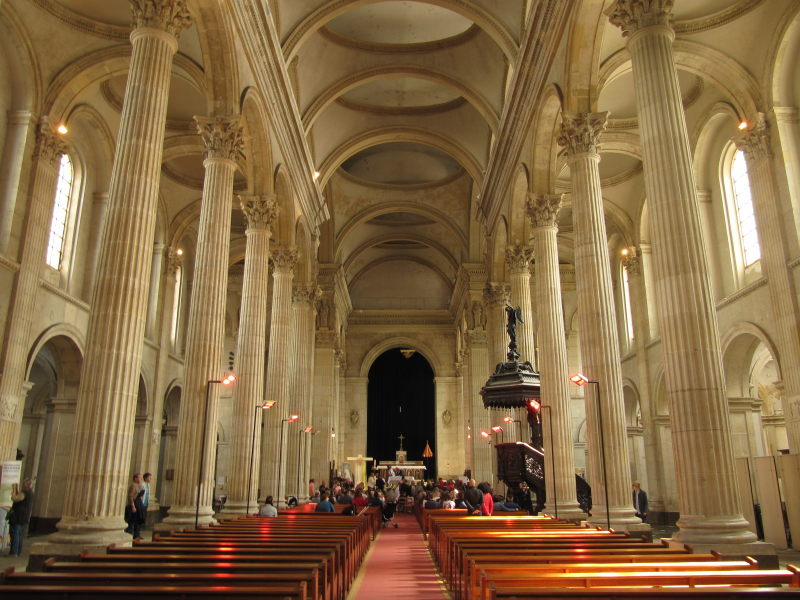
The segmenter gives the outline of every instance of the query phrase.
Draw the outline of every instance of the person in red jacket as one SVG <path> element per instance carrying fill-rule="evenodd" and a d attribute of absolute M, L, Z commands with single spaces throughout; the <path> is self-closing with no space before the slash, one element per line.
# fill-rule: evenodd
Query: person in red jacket
<path fill-rule="evenodd" d="M 482 482 L 478 487 L 483 493 L 483 499 L 481 507 L 481 516 L 492 516 L 494 509 L 494 501 L 492 497 L 492 487 L 486 482 Z"/>

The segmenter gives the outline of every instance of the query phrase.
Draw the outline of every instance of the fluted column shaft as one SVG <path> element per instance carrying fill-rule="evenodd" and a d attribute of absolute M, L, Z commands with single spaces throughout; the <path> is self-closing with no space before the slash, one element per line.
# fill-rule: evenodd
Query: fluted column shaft
<path fill-rule="evenodd" d="M 507 361 L 508 343 L 505 319 L 506 318 L 505 307 L 509 300 L 509 286 L 505 283 L 491 282 L 486 285 L 484 292 L 484 301 L 486 313 L 486 330 L 488 334 L 489 361 L 493 368 L 495 364 Z"/>
<path fill-rule="evenodd" d="M 293 293 L 293 304 L 295 344 L 295 356 L 292 387 L 293 406 L 300 416 L 298 431 L 314 424 L 314 404 L 312 400 L 315 326 L 315 307 L 319 292 L 316 284 L 295 286 Z M 304 451 L 305 435 L 301 435 L 296 431 L 290 443 L 287 470 L 288 494 L 301 498 L 307 497 L 308 471 L 306 465 L 309 458 Z"/>
<path fill-rule="evenodd" d="M 15 460 L 25 395 L 24 385 L 33 319 L 40 274 L 44 266 L 57 182 L 59 159 L 65 148 L 60 139 L 54 134 L 45 121 L 41 124 L 34 156 L 35 166 L 32 194 L 25 230 L 13 302 L 7 318 L 5 352 L 2 358 L 2 377 L 0 381 L 0 460 Z"/>
<path fill-rule="evenodd" d="M 110 185 L 108 210 L 89 326 L 79 394 L 63 516 L 50 540 L 54 542 L 83 543 L 130 542 L 123 532 L 123 517 L 139 380 L 154 232 L 170 73 L 179 31 L 190 23 L 184 1 L 160 2 L 138 0 L 132 3 L 136 26 L 131 34 L 132 52 Z"/>
<path fill-rule="evenodd" d="M 522 308 L 523 322 L 517 327 L 517 343 L 520 356 L 520 362 L 529 362 L 535 367 L 537 363 L 535 348 L 535 320 L 532 308 L 530 286 L 531 271 L 530 264 L 533 259 L 533 248 L 519 244 L 506 249 L 506 260 L 509 272 L 511 306 Z"/>
<path fill-rule="evenodd" d="M 724 386 L 716 314 L 706 265 L 688 137 L 672 49 L 674 33 L 670 25 L 672 0 L 653 0 L 645 4 L 634 0 L 619 0 L 609 8 L 610 19 L 629 37 L 627 46 L 631 56 L 642 143 L 645 187 L 648 200 L 658 314 L 664 354 L 665 380 L 670 407 L 676 478 L 681 516 L 674 539 L 683 543 L 751 542 L 755 539 L 742 515 L 735 476 L 727 402 Z"/>
<path fill-rule="evenodd" d="M 149 295 L 145 336 L 153 340 L 156 336 L 156 324 L 158 320 L 160 284 L 162 268 L 161 268 L 164 250 L 164 244 L 158 242 L 153 245 L 150 278 Z"/>
<path fill-rule="evenodd" d="M 785 390 L 782 396 L 790 450 L 795 453 L 800 452 L 800 370 L 791 366 L 800 365 L 800 333 L 797 328 L 798 310 L 797 291 L 788 264 L 787 241 L 778 204 L 778 196 L 773 170 L 773 158 L 768 127 L 763 115 L 759 114 L 749 128 L 736 141 L 738 148 L 743 150 L 747 164 L 755 219 L 761 244 L 762 264 L 768 283 L 768 288 L 772 305 L 772 314 L 776 327 L 776 339 L 781 357 L 781 375 Z"/>
<path fill-rule="evenodd" d="M 238 339 L 235 357 L 236 365 L 237 383 L 233 393 L 233 414 L 231 467 L 225 511 L 235 514 L 244 514 L 249 507 L 254 510 L 257 506 L 258 476 L 260 460 L 260 446 L 264 384 L 264 352 L 267 346 L 266 338 L 268 306 L 264 299 L 268 296 L 269 280 L 269 248 L 272 224 L 277 216 L 277 203 L 273 196 L 240 196 L 241 206 L 247 220 L 245 259 Z"/>
<path fill-rule="evenodd" d="M 94 288 L 100 249 L 102 242 L 103 227 L 107 210 L 109 196 L 107 192 L 101 192 L 93 194 L 93 199 L 91 215 L 91 237 L 92 241 L 89 245 L 85 258 L 86 264 L 84 279 L 84 290 L 83 295 L 85 299 L 91 303 Z"/>
<path fill-rule="evenodd" d="M 19 186 L 24 160 L 26 154 L 25 149 L 31 137 L 32 126 L 33 122 L 31 112 L 24 110 L 8 111 L 6 136 L 3 154 L 0 164 L 0 252 L 11 254 L 10 243 L 13 225 L 13 218 L 19 193 Z"/>
<path fill-rule="evenodd" d="M 484 407 L 480 391 L 492 371 L 492 365 L 489 361 L 487 331 L 477 327 L 467 332 L 467 339 L 469 346 L 468 364 L 470 377 L 469 388 L 471 416 L 473 459 L 473 476 L 478 482 L 486 480 L 490 481 L 496 471 L 494 463 L 495 451 L 491 443 L 492 439 L 484 439 L 481 435 L 481 431 L 488 431 L 491 425 L 491 412 Z"/>
<path fill-rule="evenodd" d="M 176 454 L 176 475 L 173 490 L 173 499 L 166 522 L 170 524 L 194 522 L 197 502 L 197 483 L 201 480 L 199 499 L 199 519 L 203 524 L 212 521 L 213 511 L 211 505 L 214 487 L 213 479 L 220 384 L 215 382 L 223 379 L 222 358 L 228 271 L 233 184 L 236 165 L 235 159 L 241 152 L 243 141 L 238 118 L 195 118 L 206 149 L 205 170 L 195 266 L 195 275 L 190 303 L 184 376 L 185 382 L 181 403 Z"/>
<path fill-rule="evenodd" d="M 662 493 L 663 473 L 659 437 L 654 419 L 656 415 L 650 390 L 649 360 L 647 349 L 649 338 L 649 321 L 647 296 L 640 249 L 634 248 L 621 260 L 628 275 L 632 321 L 633 319 L 634 343 L 637 359 L 637 372 L 639 380 L 639 404 L 641 412 L 647 481 L 640 477 L 642 486 L 648 494 L 648 501 L 651 512 L 664 511 L 664 505 Z"/>
<path fill-rule="evenodd" d="M 537 335 L 542 348 L 539 367 L 541 382 L 542 407 L 548 407 L 542 411 L 542 422 L 545 460 L 547 511 L 553 513 L 556 508 L 560 518 L 576 520 L 587 517 L 577 502 L 570 404 L 568 363 L 561 296 L 561 288 L 557 238 L 557 216 L 561 205 L 562 195 L 532 195 L 528 206 L 535 246 L 536 266 L 535 291 L 538 310 Z"/>
<path fill-rule="evenodd" d="M 322 328 L 316 331 L 315 338 L 314 382 L 313 387 L 316 400 L 314 410 L 314 425 L 320 433 L 311 440 L 311 467 L 309 478 L 314 478 L 318 488 L 322 481 L 330 484 L 329 477 L 330 463 L 334 459 L 333 446 L 335 440 L 332 436 L 337 430 L 337 416 L 334 412 L 335 368 L 338 340 L 336 333 L 325 325 L 327 320 L 317 317 L 324 322 Z M 324 306 L 327 300 L 323 299 L 320 304 L 320 310 L 326 314 L 329 309 Z"/>
<path fill-rule="evenodd" d="M 586 408 L 592 484 L 592 523 L 606 524 L 606 510 L 610 514 L 611 526 L 622 530 L 640 523 L 633 510 L 630 492 L 630 479 L 619 348 L 601 187 L 598 167 L 600 161 L 598 139 L 607 121 L 607 112 L 564 116 L 559 143 L 566 147 L 571 176 L 573 216 L 575 232 L 575 258 L 581 354 L 585 376 L 599 383 L 591 385 L 591 392 L 586 395 Z M 602 415 L 598 414 L 598 398 L 599 393 Z M 605 506 L 606 490 L 609 506 Z"/>
<path fill-rule="evenodd" d="M 297 261 L 297 251 L 293 248 L 275 248 L 272 254 L 273 274 L 273 287 L 271 321 L 267 370 L 267 400 L 276 402 L 275 406 L 266 413 L 265 438 L 262 443 L 263 461 L 265 468 L 265 483 L 264 496 L 273 495 L 277 503 L 284 503 L 286 465 L 287 461 L 287 438 L 292 434 L 289 428 L 298 426 L 288 422 L 291 404 L 291 381 L 290 365 L 293 358 L 290 351 L 292 340 L 292 285 L 294 274 L 294 267 Z"/>

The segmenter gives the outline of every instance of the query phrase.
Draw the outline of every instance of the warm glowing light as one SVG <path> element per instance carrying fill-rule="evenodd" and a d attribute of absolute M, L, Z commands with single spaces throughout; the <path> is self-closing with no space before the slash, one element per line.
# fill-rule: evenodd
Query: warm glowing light
<path fill-rule="evenodd" d="M 541 403 L 535 399 L 531 399 L 529 402 L 529 406 L 535 411 L 538 411 L 541 407 Z"/>
<path fill-rule="evenodd" d="M 503 430 L 504 429 L 500 426 L 493 426 L 491 427 L 492 431 L 496 432 L 502 432 Z"/>
<path fill-rule="evenodd" d="M 261 406 L 262 409 L 269 409 L 273 407 L 276 403 L 276 401 L 265 401 Z"/>
<path fill-rule="evenodd" d="M 316 180 L 320 177 L 320 173 L 319 171 L 315 171 L 313 174 L 313 179 Z"/>
<path fill-rule="evenodd" d="M 627 256 L 630 254 L 630 250 L 627 248 L 623 248 L 621 251 L 622 256 Z"/>
<path fill-rule="evenodd" d="M 580 373 L 576 373 L 569 378 L 575 384 L 580 386 L 584 386 L 589 383 L 589 379 L 584 375 Z"/>
<path fill-rule="evenodd" d="M 231 373 L 222 380 L 222 384 L 225 385 L 229 385 L 233 383 L 236 379 L 236 376 L 232 373 Z"/>
<path fill-rule="evenodd" d="M 747 121 L 743 121 L 738 125 L 738 129 L 741 130 L 743 130 L 747 128 L 748 127 L 748 123 Z"/>
<path fill-rule="evenodd" d="M 513 421 L 512 417 L 508 416 L 505 416 L 503 419 L 503 421 L 507 423 L 511 423 Z"/>
<path fill-rule="evenodd" d="M 314 430 L 313 426 L 308 426 L 303 429 L 303 433 L 310 433 Z"/>
<path fill-rule="evenodd" d="M 481 431 L 481 436 L 485 438 L 489 438 L 491 434 L 486 431 Z"/>
<path fill-rule="evenodd" d="M 335 432 L 331 434 L 331 437 L 333 438 L 337 437 L 336 436 Z"/>
<path fill-rule="evenodd" d="M 184 252 L 181 248 L 178 248 L 175 253 L 176 253 L 177 256 L 182 256 Z"/>
<path fill-rule="evenodd" d="M 294 422 L 298 420 L 299 419 L 299 415 L 293 414 L 294 415 L 290 415 L 289 422 Z"/>
<path fill-rule="evenodd" d="M 56 130 L 59 134 L 63 135 L 67 134 L 69 130 L 68 129 L 64 124 L 60 124 L 56 129 Z"/>

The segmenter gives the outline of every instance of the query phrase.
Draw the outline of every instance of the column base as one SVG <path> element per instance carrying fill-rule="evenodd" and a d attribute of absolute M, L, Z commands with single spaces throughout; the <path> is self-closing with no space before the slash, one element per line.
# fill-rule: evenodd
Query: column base
<path fill-rule="evenodd" d="M 223 513 L 220 515 L 227 518 L 245 516 L 249 514 L 252 515 L 258 513 L 259 505 L 254 498 L 249 504 L 243 501 L 227 501 Z"/>
<path fill-rule="evenodd" d="M 195 521 L 200 526 L 205 526 L 216 523 L 213 511 L 210 506 L 201 506 L 198 515 L 196 506 L 171 506 L 168 515 L 162 522 L 155 525 L 154 532 L 166 532 L 180 530 L 191 530 L 195 528 Z"/>
<path fill-rule="evenodd" d="M 642 535 L 652 540 L 652 529 L 649 524 L 642 522 L 640 518 L 636 517 L 633 508 L 616 509 L 612 508 L 610 512 L 610 528 L 618 532 L 629 532 L 633 534 Z M 596 506 L 593 513 L 586 522 L 593 527 L 600 527 L 604 529 L 609 528 L 609 520 L 605 511 L 600 511 Z"/>
<path fill-rule="evenodd" d="M 778 556 L 774 544 L 758 541 L 743 543 L 699 543 L 689 544 L 678 541 L 674 538 L 661 538 L 672 548 L 682 548 L 688 545 L 694 553 L 709 553 L 713 551 L 720 554 L 722 560 L 740 560 L 748 556 L 757 560 L 761 569 L 775 569 L 779 568 Z"/>
<path fill-rule="evenodd" d="M 48 536 L 45 541 L 32 543 L 31 547 L 28 570 L 43 570 L 44 561 L 49 557 L 69 558 L 73 559 L 85 550 L 105 554 L 108 545 L 129 546 L 133 543 L 131 535 L 124 532 L 127 525 L 120 517 L 107 518 L 90 520 L 82 520 L 62 518 L 57 525 L 58 531 Z"/>
<path fill-rule="evenodd" d="M 547 503 L 542 513 L 555 517 L 557 512 L 558 517 L 560 519 L 576 523 L 587 520 L 588 516 L 580 507 L 579 503 L 576 502 L 572 503 L 562 505 L 559 502 L 557 509 L 553 506 Z"/>
<path fill-rule="evenodd" d="M 716 517 L 705 517 L 701 515 L 681 516 L 676 524 L 680 530 L 671 537 L 677 542 L 694 546 L 700 545 L 729 544 L 737 545 L 753 543 L 757 541 L 757 535 L 751 531 L 749 522 L 740 515 Z"/>

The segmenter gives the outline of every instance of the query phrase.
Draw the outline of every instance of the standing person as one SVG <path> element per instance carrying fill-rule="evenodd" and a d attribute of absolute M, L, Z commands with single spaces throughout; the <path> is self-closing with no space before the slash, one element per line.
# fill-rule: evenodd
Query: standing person
<path fill-rule="evenodd" d="M 483 482 L 479 485 L 479 489 L 483 492 L 483 496 L 481 506 L 481 516 L 492 516 L 494 509 L 494 500 L 492 494 L 493 490 L 488 482 Z"/>
<path fill-rule="evenodd" d="M 464 499 L 467 509 L 468 515 L 471 515 L 480 510 L 483 502 L 483 492 L 476 487 L 476 483 L 474 479 L 470 479 L 464 493 Z"/>
<path fill-rule="evenodd" d="M 308 487 L 308 496 L 310 502 L 314 497 L 316 493 L 315 484 L 315 479 L 313 478 L 309 480 Z"/>
<path fill-rule="evenodd" d="M 128 489 L 128 500 L 125 511 L 125 519 L 129 526 L 124 530 L 128 533 L 132 534 L 134 540 L 141 540 L 140 530 L 142 522 L 141 516 L 144 511 L 141 498 L 145 492 L 140 488 L 142 482 L 140 473 L 136 473 L 131 484 Z"/>
<path fill-rule="evenodd" d="M 33 493 L 31 490 L 31 480 L 27 478 L 22 482 L 22 487 L 20 490 L 17 484 L 12 484 L 12 506 L 6 517 L 9 523 L 11 543 L 10 556 L 20 556 L 25 532 L 30 519 L 33 502 Z"/>
<path fill-rule="evenodd" d="M 272 518 L 278 516 L 278 512 L 273 503 L 273 496 L 268 496 L 265 501 L 264 506 L 260 509 L 259 516 Z"/>
<path fill-rule="evenodd" d="M 147 471 L 142 477 L 142 481 L 140 485 L 140 488 L 143 493 L 142 498 L 142 503 L 143 511 L 141 517 L 141 522 L 143 526 L 146 524 L 147 518 L 147 514 L 151 492 L 150 483 L 153 475 Z"/>
<path fill-rule="evenodd" d="M 633 505 L 637 517 L 641 518 L 644 523 L 649 511 L 647 493 L 643 490 L 642 490 L 639 482 L 634 482 L 632 486 L 632 497 Z"/>

